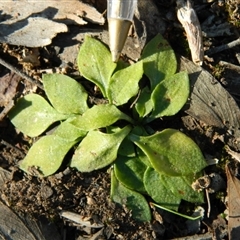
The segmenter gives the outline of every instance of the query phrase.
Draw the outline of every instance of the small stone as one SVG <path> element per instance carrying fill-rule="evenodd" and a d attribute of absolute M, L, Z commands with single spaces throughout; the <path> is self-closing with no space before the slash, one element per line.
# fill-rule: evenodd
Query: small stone
<path fill-rule="evenodd" d="M 52 188 L 46 185 L 42 185 L 44 186 L 41 186 L 40 194 L 43 199 L 45 200 L 49 198 L 53 195 L 53 191 Z"/>

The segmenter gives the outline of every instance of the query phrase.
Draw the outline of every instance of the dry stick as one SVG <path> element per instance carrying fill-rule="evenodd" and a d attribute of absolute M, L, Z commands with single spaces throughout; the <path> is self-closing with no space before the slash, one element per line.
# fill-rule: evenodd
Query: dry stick
<path fill-rule="evenodd" d="M 203 234 L 196 234 L 191 236 L 187 236 L 178 238 L 174 238 L 171 240 L 212 240 L 213 238 L 213 234 L 209 232 L 207 232 Z"/>
<path fill-rule="evenodd" d="M 207 217 L 208 219 L 210 216 L 211 208 L 211 204 L 210 200 L 209 193 L 208 189 L 205 189 L 206 197 L 208 206 Z"/>
<path fill-rule="evenodd" d="M 240 72 L 240 66 L 227 62 L 223 61 L 219 61 L 219 65 L 222 66 L 223 66 L 235 71 Z"/>
<path fill-rule="evenodd" d="M 4 140 L 1 140 L 0 144 L 5 145 L 5 146 L 10 148 L 18 152 L 21 156 L 23 159 L 25 156 L 25 154 L 18 148 L 9 143 Z"/>
<path fill-rule="evenodd" d="M 239 64 L 240 64 L 240 53 L 236 53 L 236 55 L 235 55 L 237 59 Z"/>
<path fill-rule="evenodd" d="M 240 38 L 238 38 L 238 39 L 231 42 L 227 44 L 222 45 L 218 47 L 216 47 L 205 52 L 207 56 L 208 55 L 212 55 L 216 53 L 218 53 L 225 50 L 235 47 L 239 45 L 240 45 Z"/>
<path fill-rule="evenodd" d="M 21 77 L 22 78 L 28 81 L 33 84 L 37 85 L 39 88 L 43 90 L 43 88 L 42 84 L 38 82 L 34 79 L 29 76 L 15 67 L 8 63 L 0 57 L 0 64 L 4 66 Z"/>
<path fill-rule="evenodd" d="M 0 121 L 5 117 L 14 105 L 14 102 L 12 101 L 10 101 L 5 107 L 1 113 L 0 111 Z"/>

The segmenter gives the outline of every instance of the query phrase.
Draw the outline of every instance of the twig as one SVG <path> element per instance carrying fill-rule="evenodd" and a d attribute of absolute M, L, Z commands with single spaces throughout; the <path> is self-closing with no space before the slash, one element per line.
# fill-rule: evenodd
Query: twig
<path fill-rule="evenodd" d="M 7 147 L 8 147 L 18 152 L 21 156 L 23 159 L 25 156 L 25 154 L 18 148 L 9 143 L 4 140 L 0 140 L 2 141 L 0 143 L 6 146 Z"/>
<path fill-rule="evenodd" d="M 228 154 L 232 156 L 231 157 L 239 162 L 240 162 L 240 153 L 234 151 L 230 149 L 230 148 L 227 144 L 226 147 L 225 147 Z"/>
<path fill-rule="evenodd" d="M 92 223 L 89 218 L 84 218 L 84 216 L 82 216 L 76 213 L 68 211 L 67 211 L 64 210 L 60 212 L 60 216 L 70 221 L 74 221 L 73 222 L 86 227 L 95 228 L 101 228 L 105 226 L 101 223 Z"/>
<path fill-rule="evenodd" d="M 33 84 L 37 85 L 39 88 L 43 90 L 43 88 L 42 84 L 38 82 L 34 79 L 29 76 L 15 67 L 13 66 L 9 63 L 8 63 L 0 57 L 0 64 L 4 66 L 21 77 L 22 78 L 28 81 Z"/>
<path fill-rule="evenodd" d="M 239 64 L 240 64 L 240 53 L 236 53 L 236 55 L 235 55 L 237 59 Z"/>
<path fill-rule="evenodd" d="M 238 38 L 238 39 L 226 44 L 222 45 L 218 47 L 216 47 L 205 52 L 207 56 L 208 55 L 212 55 L 216 53 L 218 53 L 225 50 L 235 47 L 239 45 L 240 45 L 240 38 Z"/>
<path fill-rule="evenodd" d="M 139 98 L 141 93 L 141 89 L 138 93 L 136 98 L 133 102 L 130 107 L 130 109 L 132 109 L 134 105 L 135 105 Z"/>
<path fill-rule="evenodd" d="M 219 65 L 224 66 L 232 70 L 236 71 L 240 73 L 240 66 L 227 62 L 223 61 L 219 61 Z"/>
<path fill-rule="evenodd" d="M 209 196 L 209 192 L 208 189 L 205 189 L 206 196 L 208 208 L 207 214 L 207 218 L 211 217 L 210 216 L 211 210 L 211 204 Z"/>
<path fill-rule="evenodd" d="M 2 111 L 1 113 L 0 111 L 0 121 L 5 117 L 14 105 L 14 102 L 12 101 L 10 101 L 5 107 Z"/>
<path fill-rule="evenodd" d="M 213 234 L 209 232 L 207 232 L 203 234 L 197 234 L 192 236 L 188 236 L 177 238 L 171 239 L 174 240 L 212 240 L 213 238 Z"/>

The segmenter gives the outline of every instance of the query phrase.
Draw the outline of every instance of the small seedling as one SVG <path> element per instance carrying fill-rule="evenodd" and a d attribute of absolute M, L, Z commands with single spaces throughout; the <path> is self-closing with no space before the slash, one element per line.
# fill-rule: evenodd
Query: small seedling
<path fill-rule="evenodd" d="M 74 148 L 74 153 L 70 162 L 70 167 L 75 168 L 82 172 L 90 172 L 110 165 L 114 167 L 111 173 L 111 198 L 116 202 L 124 205 L 131 209 L 134 218 L 141 221 L 149 221 L 151 217 L 149 205 L 144 196 L 149 195 L 156 203 L 164 208 L 177 211 L 181 199 L 191 202 L 203 203 L 203 195 L 190 187 L 192 183 L 206 165 L 203 155 L 197 145 L 187 136 L 175 129 L 164 129 L 155 133 L 151 128 L 151 122 L 165 116 L 173 116 L 181 109 L 186 102 L 189 95 L 189 78 L 186 72 L 176 73 L 177 63 L 174 53 L 166 40 L 159 35 L 149 42 L 144 49 L 140 61 L 128 66 L 120 62 L 117 64 L 112 62 L 110 53 L 106 46 L 96 39 L 86 36 L 85 40 L 80 49 L 77 59 L 79 71 L 84 78 L 96 85 L 101 92 L 103 100 L 101 104 L 90 104 L 88 93 L 80 83 L 70 77 L 60 74 L 49 74 L 43 76 L 43 84 L 48 101 L 39 95 L 35 94 L 29 94 L 18 100 L 16 105 L 9 114 L 11 121 L 20 131 L 31 137 L 42 135 L 38 141 L 33 144 L 25 158 L 20 164 L 20 168 L 24 171 L 30 173 L 31 167 L 36 167 L 45 177 L 53 174 L 58 170 L 70 149 Z M 50 135 L 42 134 L 54 124 L 55 129 Z M 149 78 L 148 82 L 140 81 L 144 74 Z"/>

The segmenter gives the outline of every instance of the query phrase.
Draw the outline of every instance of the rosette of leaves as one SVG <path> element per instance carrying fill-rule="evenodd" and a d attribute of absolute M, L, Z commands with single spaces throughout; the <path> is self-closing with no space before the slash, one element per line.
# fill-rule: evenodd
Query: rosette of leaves
<path fill-rule="evenodd" d="M 203 202 L 203 194 L 193 191 L 191 184 L 206 164 L 200 149 L 190 138 L 177 130 L 169 129 L 149 134 L 147 130 L 154 120 L 164 116 L 173 116 L 181 109 L 187 100 L 189 93 L 189 81 L 187 72 L 176 73 L 177 63 L 174 53 L 168 43 L 160 34 L 147 44 L 143 51 L 142 58 L 135 64 L 127 65 L 120 62 L 116 64 L 111 61 L 111 55 L 107 47 L 97 40 L 87 35 L 80 49 L 77 59 L 79 70 L 82 76 L 94 84 L 100 89 L 104 104 L 89 104 L 89 94 L 80 83 L 70 77 L 60 74 L 49 74 L 42 77 L 47 100 L 38 94 L 30 94 L 20 98 L 9 114 L 12 123 L 22 132 L 31 137 L 40 136 L 39 140 L 34 143 L 19 166 L 23 171 L 33 174 L 32 167 L 36 168 L 44 177 L 55 173 L 60 167 L 66 155 L 70 149 L 74 149 L 74 153 L 70 162 L 70 166 L 82 172 L 90 172 L 110 165 L 114 167 L 111 173 L 111 198 L 116 202 L 131 208 L 133 217 L 141 221 L 147 221 L 151 219 L 149 205 L 144 196 L 149 195 L 156 203 L 166 208 L 177 211 L 181 199 L 192 202 Z M 149 81 L 139 85 L 144 73 Z M 49 129 L 53 126 L 54 128 L 50 134 L 43 134 Z"/>

